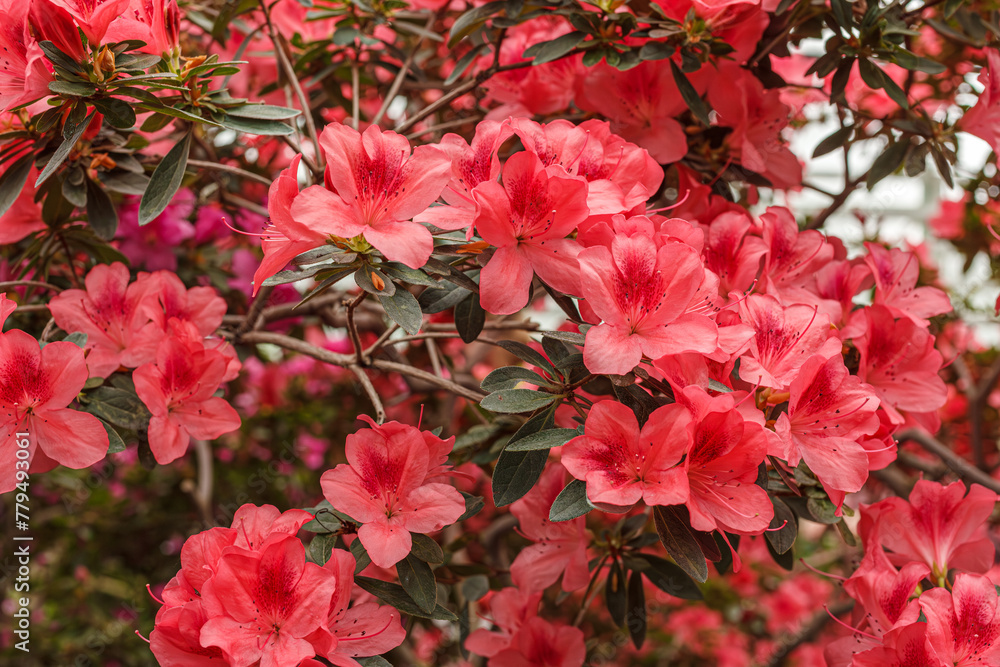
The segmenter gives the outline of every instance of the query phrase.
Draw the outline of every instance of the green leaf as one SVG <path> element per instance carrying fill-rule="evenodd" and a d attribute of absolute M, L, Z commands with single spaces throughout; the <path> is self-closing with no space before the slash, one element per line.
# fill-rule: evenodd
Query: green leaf
<path fill-rule="evenodd" d="M 147 408 L 134 392 L 115 387 L 103 386 L 81 397 L 81 404 L 85 411 L 117 426 L 131 430 L 138 431 L 146 428 L 151 416 Z"/>
<path fill-rule="evenodd" d="M 107 241 L 111 240 L 117 231 L 119 220 L 117 210 L 108 194 L 96 182 L 86 178 L 86 191 L 87 195 L 86 208 L 88 222 L 98 237 Z"/>
<path fill-rule="evenodd" d="M 424 562 L 428 563 L 439 564 L 444 562 L 444 552 L 435 540 L 426 535 L 416 533 L 412 535 L 412 543 L 411 554 Z"/>
<path fill-rule="evenodd" d="M 297 117 L 301 112 L 294 108 L 262 104 L 249 104 L 244 106 L 227 108 L 226 113 L 231 116 L 254 119 L 269 120 L 282 120 Z"/>
<path fill-rule="evenodd" d="M 411 615 L 434 620 L 457 621 L 459 617 L 439 604 L 435 606 L 431 612 L 425 612 L 415 603 L 402 586 L 363 576 L 356 576 L 354 582 L 363 589 L 404 613 Z"/>
<path fill-rule="evenodd" d="M 350 550 L 356 561 L 355 574 L 357 574 L 364 570 L 371 562 L 371 558 L 360 539 L 356 539 L 351 543 Z"/>
<path fill-rule="evenodd" d="M 827 498 L 816 498 L 810 497 L 807 501 L 806 506 L 812 518 L 816 521 L 823 524 L 831 525 L 842 520 L 842 518 L 836 514 L 837 506 Z"/>
<path fill-rule="evenodd" d="M 466 600 L 474 602 L 479 600 L 489 592 L 490 588 L 489 578 L 485 575 L 472 575 L 463 581 L 461 585 L 461 591 L 463 596 Z"/>
<path fill-rule="evenodd" d="M 411 553 L 404 559 L 396 564 L 396 568 L 400 583 L 405 591 L 423 612 L 431 614 L 437 603 L 437 586 L 433 571 L 428 564 Z"/>
<path fill-rule="evenodd" d="M 832 102 L 838 102 L 845 103 L 844 94 L 852 72 L 855 59 L 852 57 L 848 57 L 840 61 L 831 80 L 831 89 L 830 98 Z"/>
<path fill-rule="evenodd" d="M 378 298 L 388 316 L 409 334 L 414 335 L 419 332 L 423 319 L 423 315 L 417 300 L 407 289 L 397 288 L 392 295 L 379 295 Z"/>
<path fill-rule="evenodd" d="M 714 379 L 708 379 L 708 386 L 709 390 L 710 390 L 722 393 L 730 393 L 733 391 L 730 387 Z"/>
<path fill-rule="evenodd" d="M 627 611 L 625 622 L 636 650 L 641 648 L 645 640 L 647 625 L 647 618 L 643 580 L 641 572 L 633 571 L 629 578 L 627 592 Z"/>
<path fill-rule="evenodd" d="M 67 335 L 63 340 L 65 342 L 70 342 L 81 348 L 85 348 L 88 338 L 88 334 L 81 332 L 74 332 Z"/>
<path fill-rule="evenodd" d="M 769 553 L 777 564 L 787 571 L 791 571 L 794 567 L 795 562 L 793 550 L 790 550 L 782 554 L 777 553 L 772 545 L 769 541 L 765 541 L 765 543 Z"/>
<path fill-rule="evenodd" d="M 494 0 L 481 6 L 473 8 L 459 16 L 455 21 L 449 33 L 448 46 L 452 47 L 465 37 L 473 32 L 490 17 L 500 11 L 506 4 L 505 0 Z"/>
<path fill-rule="evenodd" d="M 662 60 L 670 57 L 675 53 L 676 49 L 670 44 L 661 42 L 648 42 L 640 48 L 638 56 L 642 60 Z"/>
<path fill-rule="evenodd" d="M 453 69 L 444 82 L 444 86 L 449 86 L 460 78 L 473 62 L 490 48 L 488 44 L 481 44 L 471 50 L 458 60 Z"/>
<path fill-rule="evenodd" d="M 99 172 L 99 178 L 103 185 L 109 190 L 122 194 L 141 196 L 147 189 L 149 182 L 149 178 L 144 174 L 139 174 L 128 171 L 118 170 L 110 172 Z"/>
<path fill-rule="evenodd" d="M 23 156 L 13 163 L 0 177 L 0 216 L 5 214 L 17 199 L 24 187 L 31 169 L 34 159 L 34 155 L 30 153 Z"/>
<path fill-rule="evenodd" d="M 321 566 L 325 565 L 329 560 L 332 554 L 333 549 L 337 540 L 337 536 L 332 534 L 317 534 L 312 540 L 309 545 L 309 554 L 312 561 Z"/>
<path fill-rule="evenodd" d="M 363 666 L 361 667 L 394 667 L 385 658 L 379 655 L 374 656 L 364 657 L 356 657 L 352 658 Z"/>
<path fill-rule="evenodd" d="M 37 43 L 45 55 L 53 64 L 75 73 L 83 73 L 83 67 L 71 57 L 63 52 L 51 41 L 46 40 Z"/>
<path fill-rule="evenodd" d="M 526 49 L 523 55 L 524 58 L 531 58 L 533 66 L 547 63 L 559 59 L 570 52 L 587 37 L 587 33 L 580 31 L 574 31 L 549 41 L 535 44 Z"/>
<path fill-rule="evenodd" d="M 462 341 L 468 344 L 476 340 L 482 332 L 486 319 L 486 310 L 481 306 L 478 294 L 470 293 L 468 297 L 455 306 L 454 319 L 456 328 Z"/>
<path fill-rule="evenodd" d="M 140 202 L 138 221 L 140 226 L 145 225 L 157 218 L 169 204 L 180 187 L 186 167 L 192 139 L 192 133 L 188 132 L 185 137 L 174 146 L 161 161 L 151 175 L 149 184 Z"/>
<path fill-rule="evenodd" d="M 708 575 L 708 569 L 706 559 L 692 529 L 689 524 L 675 506 L 655 506 L 653 510 L 655 527 L 661 541 L 667 552 L 682 570 L 699 582 L 706 582 Z"/>
<path fill-rule="evenodd" d="M 89 101 L 102 113 L 109 124 L 114 127 L 120 129 L 128 129 L 133 127 L 136 121 L 136 115 L 131 105 L 121 99 L 111 98 L 105 99 L 93 99 Z"/>
<path fill-rule="evenodd" d="M 586 337 L 581 333 L 558 331 L 544 331 L 540 333 L 543 337 L 558 340 L 579 346 L 584 346 Z"/>
<path fill-rule="evenodd" d="M 789 507 L 779 498 L 771 496 L 771 501 L 774 507 L 774 515 L 765 536 L 768 541 L 777 553 L 782 554 L 792 548 L 797 536 L 798 519 Z"/>
<path fill-rule="evenodd" d="M 355 282 L 360 288 L 369 293 L 379 296 L 391 296 L 395 294 L 396 290 L 395 284 L 375 267 L 366 264 L 360 267 L 354 274 Z M 382 283 L 381 290 L 374 283 L 378 281 Z"/>
<path fill-rule="evenodd" d="M 611 563 L 605 585 L 605 593 L 606 607 L 613 622 L 619 627 L 624 626 L 627 609 L 627 595 L 625 575 L 617 559 L 613 559 Z"/>
<path fill-rule="evenodd" d="M 524 451 L 547 450 L 555 447 L 564 445 L 572 439 L 581 434 L 575 429 L 570 429 L 558 428 L 546 430 L 531 434 L 514 442 L 508 444 L 506 451 Z"/>
<path fill-rule="evenodd" d="M 459 517 L 458 521 L 464 521 L 476 515 L 486 506 L 483 498 L 479 496 L 474 496 L 463 493 L 466 506 L 465 512 Z"/>
<path fill-rule="evenodd" d="M 575 479 L 570 481 L 567 485 L 558 495 L 553 502 L 549 514 L 549 520 L 553 522 L 565 522 L 583 516 L 595 508 L 589 501 L 586 494 L 586 482 Z"/>
<path fill-rule="evenodd" d="M 947 69 L 944 65 L 935 61 L 919 56 L 901 48 L 897 48 L 893 53 L 893 61 L 898 65 L 908 70 L 919 71 L 931 74 L 939 74 L 944 73 Z"/>
<path fill-rule="evenodd" d="M 550 382 L 534 371 L 522 366 L 504 366 L 494 369 L 484 378 L 480 387 L 485 391 L 497 391 L 503 389 L 513 389 L 522 382 L 526 382 L 543 387 L 550 386 Z"/>
<path fill-rule="evenodd" d="M 710 125 L 707 106 L 680 68 L 675 64 L 673 60 L 670 60 L 671 71 L 683 99 L 692 112 L 699 121 L 706 126 Z"/>
<path fill-rule="evenodd" d="M 151 54 L 135 53 L 130 53 L 117 56 L 115 62 L 115 67 L 117 71 L 145 71 L 159 64 L 163 60 L 160 56 Z"/>
<path fill-rule="evenodd" d="M 109 442 L 108 454 L 120 453 L 126 450 L 126 445 L 124 441 L 113 427 L 108 423 L 102 419 L 98 418 L 101 424 L 104 428 L 108 436 Z"/>
<path fill-rule="evenodd" d="M 227 115 L 219 122 L 223 127 L 245 133 L 266 136 L 280 136 L 293 134 L 295 130 L 291 125 L 275 120 L 249 118 L 231 115 Z"/>
<path fill-rule="evenodd" d="M 691 600 L 702 600 L 704 597 L 699 587 L 685 571 L 677 565 L 666 560 L 650 554 L 640 553 L 635 555 L 646 562 L 648 566 L 641 571 L 653 585 L 672 596 L 682 599 Z"/>
<path fill-rule="evenodd" d="M 434 314 L 443 312 L 456 306 L 470 294 L 470 291 L 456 286 L 449 282 L 442 285 L 440 289 L 426 289 L 419 295 L 418 300 L 421 306 L 422 310 L 425 314 Z"/>
<path fill-rule="evenodd" d="M 78 97 L 88 97 L 97 93 L 97 87 L 92 83 L 69 81 L 53 81 L 48 84 L 49 91 L 56 95 L 60 95 Z"/>
<path fill-rule="evenodd" d="M 538 451 L 518 452 L 505 450 L 500 455 L 493 473 L 492 485 L 495 505 L 499 507 L 509 505 L 524 496 L 535 484 L 543 472 L 548 456 L 548 451 Z"/>
<path fill-rule="evenodd" d="M 494 392 L 484 397 L 480 404 L 483 408 L 492 412 L 508 414 L 514 414 L 534 411 L 552 403 L 563 396 L 529 389 L 506 389 Z"/>
<path fill-rule="evenodd" d="M 867 189 L 872 189 L 877 183 L 896 170 L 903 162 L 910 144 L 905 138 L 899 139 L 901 140 L 890 143 L 883 153 L 877 157 L 869 171 L 867 179 Z"/>
<path fill-rule="evenodd" d="M 854 130 L 852 125 L 847 127 L 843 127 L 833 133 L 821 141 L 814 150 L 812 157 L 816 158 L 829 153 L 843 146 L 850 138 Z"/>
<path fill-rule="evenodd" d="M 81 137 L 94 115 L 92 111 L 79 125 L 70 137 L 64 139 L 64 140 L 49 159 L 46 165 L 40 174 L 35 183 L 36 188 L 46 181 L 63 163 L 69 154 Z"/>
<path fill-rule="evenodd" d="M 542 369 L 553 375 L 556 374 L 553 366 L 543 355 L 521 342 L 510 340 L 498 341 L 497 345 L 504 349 L 518 358 Z"/>

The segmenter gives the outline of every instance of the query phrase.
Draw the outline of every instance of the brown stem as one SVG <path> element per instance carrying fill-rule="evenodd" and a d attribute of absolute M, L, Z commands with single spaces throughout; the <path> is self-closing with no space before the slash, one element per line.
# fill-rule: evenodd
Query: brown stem
<path fill-rule="evenodd" d="M 915 429 L 909 429 L 895 436 L 898 442 L 910 441 L 919 445 L 924 449 L 938 457 L 967 483 L 978 483 L 1000 494 L 1000 482 L 956 454 L 945 445 L 932 436 L 923 431 Z"/>
<path fill-rule="evenodd" d="M 853 609 L 855 603 L 852 599 L 829 608 L 829 614 L 826 609 L 815 614 L 811 621 L 797 632 L 785 635 L 778 641 L 769 659 L 763 664 L 767 667 L 780 667 L 785 664 L 787 659 L 794 650 L 803 644 L 814 640 L 822 631 L 831 619 L 831 615 L 836 616 L 846 613 Z"/>
<path fill-rule="evenodd" d="M 384 116 L 392 102 L 398 93 L 409 71 L 417 52 L 424 41 L 424 37 L 421 36 L 410 51 L 393 81 L 378 111 L 372 120 L 372 125 L 378 125 Z M 428 19 L 424 27 L 425 32 L 430 30 L 437 17 L 437 14 L 431 14 Z"/>
<path fill-rule="evenodd" d="M 236 167 L 215 162 L 188 159 L 187 164 L 191 166 L 206 169 L 223 172 L 242 177 L 247 179 L 254 180 L 267 186 L 271 186 L 272 180 L 264 176 Z"/>
<path fill-rule="evenodd" d="M 376 420 L 378 424 L 384 423 L 386 416 L 381 400 L 365 370 L 359 366 L 353 364 L 347 367 L 356 377 L 371 401 L 376 414 Z"/>
<path fill-rule="evenodd" d="M 251 303 L 248 311 L 242 323 L 237 329 L 237 333 L 241 334 L 254 329 L 261 320 L 261 316 L 273 290 L 273 286 L 264 286 L 259 291 Z"/>
<path fill-rule="evenodd" d="M 362 347 L 356 322 L 354 316 L 355 310 L 367 296 L 367 292 L 362 291 L 357 298 L 347 304 L 347 327 L 355 352 L 357 366 L 368 366 L 367 358 Z"/>
<path fill-rule="evenodd" d="M 847 182 L 843 190 L 833 198 L 832 202 L 805 226 L 805 229 L 817 229 L 821 227 L 829 217 L 841 207 L 861 183 L 864 177 L 862 176 Z"/>

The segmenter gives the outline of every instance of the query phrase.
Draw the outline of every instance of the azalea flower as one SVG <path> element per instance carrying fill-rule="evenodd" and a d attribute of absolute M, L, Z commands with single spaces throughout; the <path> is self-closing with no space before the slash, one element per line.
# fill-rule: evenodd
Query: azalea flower
<path fill-rule="evenodd" d="M 124 14 L 130 4 L 130 0 L 51 0 L 55 4 L 63 8 L 78 21 L 79 26 L 87 37 L 91 44 L 103 44 L 105 34 L 113 20 Z"/>
<path fill-rule="evenodd" d="M 818 308 L 800 304 L 784 306 L 774 297 L 754 294 L 741 301 L 739 308 L 742 321 L 754 329 L 754 335 L 750 340 L 750 347 L 740 358 L 740 378 L 750 383 L 778 389 L 787 388 L 797 375 L 806 360 L 817 353 L 825 358 L 839 354 L 842 346 L 840 340 L 831 336 L 830 323 L 828 316 L 818 313 Z"/>
<path fill-rule="evenodd" d="M 670 354 L 687 352 L 714 353 L 718 347 L 718 327 L 707 315 L 686 312 L 705 279 L 705 270 L 697 252 L 686 244 L 667 242 L 657 249 L 653 239 L 642 234 L 630 236 L 615 235 L 610 249 L 600 246 L 586 248 L 580 253 L 581 285 L 588 304 L 603 322 L 587 331 L 583 360 L 592 373 L 629 373 L 645 356 L 654 359 Z"/>
<path fill-rule="evenodd" d="M 941 290 L 930 286 L 915 287 L 919 277 L 919 262 L 914 254 L 896 248 L 888 249 L 875 243 L 864 243 L 868 253 L 865 257 L 865 261 L 871 269 L 876 285 L 874 303 L 887 307 L 894 317 L 907 317 L 923 328 L 929 326 L 926 318 L 952 311 L 949 297 Z"/>
<path fill-rule="evenodd" d="M 514 584 L 523 591 L 530 592 L 544 590 L 562 576 L 562 590 L 569 592 L 580 589 L 587 585 L 590 575 L 588 567 L 587 548 L 589 540 L 586 534 L 585 518 L 581 516 L 569 521 L 553 522 L 549 520 L 550 509 L 554 501 L 566 485 L 566 469 L 557 463 L 547 466 L 535 486 L 523 497 L 511 505 L 511 512 L 518 520 L 520 533 L 534 542 L 519 552 L 510 568 Z"/>
<path fill-rule="evenodd" d="M 924 563 L 931 568 L 935 577 L 943 577 L 952 568 L 981 573 L 986 572 L 993 564 L 995 548 L 985 533 L 984 526 L 998 499 L 997 494 L 978 484 L 971 485 L 966 495 L 966 486 L 960 481 L 945 485 L 927 480 L 918 480 L 908 499 L 889 498 L 868 506 L 862 506 L 863 527 L 877 524 L 879 541 L 901 562 L 915 561 Z"/>
<path fill-rule="evenodd" d="M 527 305 L 529 289 L 534 273 L 557 291 L 577 295 L 580 287 L 576 257 L 580 249 L 576 242 L 566 238 L 589 215 L 586 203 L 587 185 L 582 180 L 571 178 L 558 166 L 545 167 L 535 154 L 528 152 L 521 152 L 509 157 L 503 168 L 502 184 L 492 181 L 482 183 L 473 191 L 478 207 L 474 225 L 482 239 L 497 249 L 482 270 L 480 297 L 482 306 L 491 313 L 512 314 Z"/>
<path fill-rule="evenodd" d="M 647 505 L 672 505 L 685 503 L 688 499 L 688 462 L 682 462 L 692 443 L 692 436 L 695 426 L 690 412 L 679 404 L 666 405 L 654 411 L 641 429 L 633 412 L 620 402 L 604 400 L 595 404 L 588 415 L 585 426 L 585 434 L 572 439 L 562 447 L 562 463 L 573 476 L 587 483 L 587 498 L 597 507 L 611 511 L 626 511 L 642 499 Z"/>
<path fill-rule="evenodd" d="M 692 529 L 707 532 L 722 530 L 733 533 L 759 534 L 767 527 L 773 517 L 773 507 L 765 490 L 756 484 L 759 466 L 764 460 L 768 447 L 764 429 L 760 424 L 746 421 L 736 409 L 732 394 L 711 396 L 699 386 L 688 386 L 679 394 L 678 401 L 690 410 L 694 419 L 694 432 L 686 463 L 690 493 L 686 504 L 690 512 Z"/>
<path fill-rule="evenodd" d="M 324 629 L 330 603 L 338 584 L 335 573 L 314 563 L 306 563 L 304 546 L 293 535 L 267 545 L 262 551 L 253 553 L 237 551 L 225 553 L 220 557 L 214 576 L 206 582 L 202 596 L 208 619 L 201 628 L 200 641 L 206 647 L 220 647 L 232 666 L 246 667 L 259 663 L 260 667 L 285 667 L 315 656 L 315 648 L 306 638 L 318 629 Z"/>
<path fill-rule="evenodd" d="M 14 489 L 16 484 L 15 454 L 22 439 L 28 439 L 30 472 L 45 472 L 59 465 L 77 469 L 85 468 L 103 459 L 108 449 L 108 434 L 96 417 L 67 407 L 83 389 L 88 377 L 84 351 L 74 343 L 61 341 L 51 342 L 40 348 L 38 341 L 26 332 L 16 329 L 0 334 L 0 450 L 3 460 L 10 463 L 0 473 L 0 494 Z M 0 330 L 14 308 L 4 293 L 0 295 Z"/>
<path fill-rule="evenodd" d="M 206 347 L 192 324 L 173 319 L 168 334 L 160 343 L 154 361 L 140 366 L 133 374 L 137 394 L 152 414 L 149 426 L 149 445 L 158 463 L 165 464 L 183 456 L 192 437 L 204 440 L 211 440 L 238 428 L 241 422 L 237 413 L 225 399 L 213 395 L 227 375 L 231 359 L 218 351 Z"/>
<path fill-rule="evenodd" d="M 88 352 L 87 363 L 91 377 L 106 377 L 123 365 L 134 368 L 153 359 L 156 351 L 156 341 L 162 334 L 160 328 L 152 322 L 143 305 L 148 293 L 145 285 L 140 282 L 130 283 L 129 270 L 123 263 L 117 262 L 110 265 L 98 264 L 85 277 L 86 290 L 76 289 L 65 290 L 51 299 L 49 309 L 57 325 L 65 331 L 82 332 L 88 336 L 84 347 Z"/>
<path fill-rule="evenodd" d="M 975 667 L 1000 664 L 1000 603 L 996 587 L 988 577 L 958 572 L 950 592 L 943 588 L 935 588 L 922 594 L 919 601 L 922 612 L 927 619 L 927 638 L 935 653 L 946 665 L 960 667 Z"/>
<path fill-rule="evenodd" d="M 980 94 L 975 105 L 965 113 L 958 123 L 958 128 L 984 139 L 993 149 L 1000 156 L 1000 106 L 1000 54 L 994 49 L 985 49 L 986 64 L 979 73 L 978 81 L 984 88 Z"/>
<path fill-rule="evenodd" d="M 445 152 L 433 146 L 419 146 L 411 151 L 409 142 L 402 136 L 390 131 L 383 132 L 376 126 L 369 126 L 363 134 L 340 123 L 332 123 L 323 132 L 320 141 L 327 163 L 324 184 L 311 186 L 293 198 L 289 212 L 292 223 L 285 235 L 290 241 L 316 241 L 334 236 L 349 240 L 361 237 L 389 260 L 401 262 L 412 268 L 419 268 L 425 264 L 433 248 L 432 236 L 427 228 L 411 220 L 439 197 L 451 178 L 451 161 Z"/>
<path fill-rule="evenodd" d="M 817 354 L 806 361 L 791 384 L 788 410 L 780 415 L 775 427 L 785 446 L 785 459 L 793 467 L 803 460 L 831 494 L 831 499 L 839 506 L 844 493 L 860 490 L 868 476 L 868 456 L 858 439 L 875 432 L 879 426 L 877 411 L 879 400 L 871 387 L 849 373 L 840 355 L 827 359 Z"/>
<path fill-rule="evenodd" d="M 334 508 L 345 513 L 360 524 L 358 536 L 375 564 L 387 568 L 405 558 L 412 546 L 411 532 L 420 533 L 434 532 L 458 520 L 465 510 L 465 502 L 459 491 L 450 485 L 428 480 L 430 476 L 441 473 L 440 449 L 427 443 L 420 430 L 391 421 L 386 426 L 360 430 L 346 439 L 346 456 L 348 462 L 324 473 L 321 480 L 324 495 Z M 454 441 L 447 441 L 449 452 Z"/>

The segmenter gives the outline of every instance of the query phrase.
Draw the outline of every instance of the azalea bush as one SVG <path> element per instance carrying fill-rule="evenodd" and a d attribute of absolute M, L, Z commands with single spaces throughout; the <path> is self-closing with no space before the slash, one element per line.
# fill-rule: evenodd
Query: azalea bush
<path fill-rule="evenodd" d="M 14 0 L 2 4 L 0 179 L 0 489 L 5 501 L 0 638 L 10 664 L 312 667 L 410 665 L 579 667 L 585 665 L 1000 665 L 1000 588 L 995 511 L 1000 491 L 1000 299 L 997 294 L 1000 121 L 1000 18 L 993 4 L 979 2 L 608 0 L 589 1 L 285 0 Z M 918 183 L 933 206 L 911 208 Z"/>

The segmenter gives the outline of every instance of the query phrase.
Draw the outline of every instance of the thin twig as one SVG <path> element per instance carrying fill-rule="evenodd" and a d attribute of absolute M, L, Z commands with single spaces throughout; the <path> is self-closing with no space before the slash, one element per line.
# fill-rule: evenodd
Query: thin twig
<path fill-rule="evenodd" d="M 219 190 L 221 195 L 231 203 L 255 213 L 265 218 L 269 218 L 269 211 L 264 207 L 256 203 L 250 201 L 240 196 Z"/>
<path fill-rule="evenodd" d="M 848 600 L 830 608 L 816 613 L 810 622 L 794 633 L 790 633 L 779 639 L 767 662 L 761 663 L 767 667 L 781 667 L 794 650 L 803 644 L 815 640 L 831 619 L 831 615 L 838 616 L 846 613 L 852 610 L 855 604 L 853 600 Z"/>
<path fill-rule="evenodd" d="M 354 317 L 355 310 L 367 296 L 367 292 L 362 291 L 357 298 L 351 301 L 347 305 L 347 326 L 352 343 L 355 351 L 356 363 L 361 366 L 367 366 L 367 358 L 362 347 L 358 330 Z"/>
<path fill-rule="evenodd" d="M 910 441 L 919 445 L 927 451 L 938 457 L 967 483 L 978 483 L 1000 494 L 1000 482 L 956 454 L 945 445 L 932 436 L 923 431 L 915 429 L 909 429 L 895 436 L 898 442 Z"/>
<path fill-rule="evenodd" d="M 64 289 L 46 282 L 30 280 L 17 280 L 15 281 L 8 281 L 0 282 L 0 291 L 5 291 L 19 287 L 35 287 L 50 290 L 59 293 Z"/>
<path fill-rule="evenodd" d="M 355 130 L 360 130 L 360 75 L 357 59 L 351 66 L 352 90 L 352 116 L 353 126 Z"/>
<path fill-rule="evenodd" d="M 864 179 L 864 175 L 855 179 L 848 181 L 843 190 L 834 197 L 831 203 L 811 220 L 808 223 L 804 228 L 811 230 L 820 228 L 830 216 L 840 208 L 857 188 Z"/>
<path fill-rule="evenodd" d="M 347 367 L 356 377 L 372 403 L 374 409 L 376 414 L 376 420 L 378 424 L 384 423 L 386 416 L 381 400 L 365 370 L 358 366 L 353 364 Z"/>
<path fill-rule="evenodd" d="M 378 125 L 384 116 L 392 102 L 398 93 L 400 88 L 408 73 L 416 54 L 423 42 L 424 38 L 422 35 L 414 45 L 392 83 L 378 111 L 372 120 L 372 125 Z M 429 17 L 424 27 L 424 32 L 429 31 L 435 20 L 437 15 L 432 13 Z"/>
<path fill-rule="evenodd" d="M 289 135 L 282 135 L 281 138 L 292 150 L 302 156 L 302 162 L 306 164 L 307 168 L 312 172 L 315 177 L 320 178 L 323 176 L 322 171 L 310 157 L 304 153 L 300 144 L 293 138 Z"/>
<path fill-rule="evenodd" d="M 208 524 L 212 523 L 213 468 L 213 457 L 210 445 L 206 440 L 194 439 L 193 443 L 196 454 L 198 470 L 198 482 L 190 491 L 204 521 Z"/>
<path fill-rule="evenodd" d="M 295 93 L 301 107 L 304 117 L 308 134 L 315 147 L 317 164 L 321 169 L 324 165 L 317 132 L 310 105 L 291 63 L 280 42 L 280 34 L 275 29 L 265 0 L 260 0 L 261 6 L 278 61 Z"/>
<path fill-rule="evenodd" d="M 443 377 L 442 367 L 437 347 L 433 337 L 426 339 L 426 346 L 434 374 L 439 377 Z"/>
<path fill-rule="evenodd" d="M 220 163 L 198 160 L 188 159 L 187 164 L 191 166 L 223 172 L 242 177 L 247 179 L 254 180 L 267 186 L 272 185 L 272 180 L 264 176 L 236 167 Z"/>
<path fill-rule="evenodd" d="M 261 316 L 273 290 L 273 286 L 264 285 L 259 291 L 251 303 L 246 316 L 241 324 L 237 329 L 237 333 L 241 334 L 254 329 L 261 320 Z"/>

